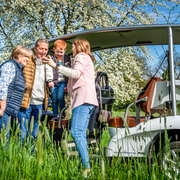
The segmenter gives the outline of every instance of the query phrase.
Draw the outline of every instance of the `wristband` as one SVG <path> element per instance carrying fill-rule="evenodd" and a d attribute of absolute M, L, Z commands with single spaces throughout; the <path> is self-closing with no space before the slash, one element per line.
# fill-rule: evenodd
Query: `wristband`
<path fill-rule="evenodd" d="M 56 64 L 56 67 L 55 67 L 58 71 L 60 64 Z"/>

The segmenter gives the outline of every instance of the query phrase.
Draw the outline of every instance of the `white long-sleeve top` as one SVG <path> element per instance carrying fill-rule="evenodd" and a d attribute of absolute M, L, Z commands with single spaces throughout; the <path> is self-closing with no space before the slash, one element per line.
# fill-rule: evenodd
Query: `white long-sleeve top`
<path fill-rule="evenodd" d="M 76 71 L 70 68 L 64 66 L 60 66 L 59 70 L 58 71 L 59 73 L 67 77 L 74 79 L 76 79 L 80 76 L 81 72 Z"/>
<path fill-rule="evenodd" d="M 53 71 L 52 67 L 51 67 L 48 65 L 44 64 L 40 65 L 36 64 L 36 71 L 34 83 L 32 92 L 30 104 L 37 105 L 43 104 L 43 102 L 45 98 L 45 82 L 51 82 L 53 79 Z M 45 78 L 45 68 L 46 70 L 46 81 Z"/>

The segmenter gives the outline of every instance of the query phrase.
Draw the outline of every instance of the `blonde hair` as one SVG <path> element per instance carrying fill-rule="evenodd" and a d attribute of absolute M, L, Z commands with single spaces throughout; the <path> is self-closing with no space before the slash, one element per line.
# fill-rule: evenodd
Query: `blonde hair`
<path fill-rule="evenodd" d="M 24 46 L 20 45 L 19 45 L 17 46 L 13 49 L 13 50 L 11 54 L 10 59 L 14 59 L 17 60 L 18 59 L 20 55 L 25 56 L 31 56 L 32 55 L 32 51 Z"/>
<path fill-rule="evenodd" d="M 78 38 L 76 39 L 71 43 L 75 45 L 77 51 L 76 54 L 77 54 L 81 52 L 83 52 L 90 56 L 90 57 L 92 60 L 93 63 L 95 60 L 96 59 L 92 56 L 91 51 L 90 45 L 88 41 L 86 39 L 82 38 Z"/>

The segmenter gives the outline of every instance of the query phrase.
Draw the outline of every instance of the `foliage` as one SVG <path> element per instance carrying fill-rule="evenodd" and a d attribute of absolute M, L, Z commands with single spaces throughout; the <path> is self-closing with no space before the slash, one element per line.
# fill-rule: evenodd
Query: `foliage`
<path fill-rule="evenodd" d="M 49 179 L 84 179 L 82 166 L 78 156 L 69 155 L 73 152 L 68 147 L 57 147 L 52 141 L 49 141 L 46 135 L 45 126 L 46 122 L 39 128 L 37 142 L 31 143 L 31 139 L 23 145 L 18 137 L 19 128 L 18 127 L 11 137 L 10 141 L 4 141 L 5 134 L 1 133 L 0 138 L 1 138 L 0 149 L 0 179 L 10 179 L 19 180 L 23 179 L 34 180 L 40 179 L 44 180 Z M 135 178 L 138 179 L 169 179 L 166 174 L 168 173 L 160 167 L 158 164 L 157 160 L 154 156 L 153 166 L 149 166 L 149 162 L 147 159 L 135 158 L 126 158 L 120 157 L 118 158 L 114 157 L 110 159 L 104 156 L 103 149 L 98 152 L 98 154 L 93 156 L 90 155 L 91 173 L 90 179 L 127 179 L 131 180 Z M 101 141 L 107 145 L 108 130 L 104 130 L 104 133 Z M 67 141 L 65 138 L 63 145 L 67 146 Z M 173 175 L 173 171 L 169 173 Z"/>
<path fill-rule="evenodd" d="M 0 61 L 4 61 L 8 59 L 11 49 L 19 44 L 32 48 L 37 38 L 41 37 L 50 38 L 54 38 L 61 35 L 87 29 L 92 29 L 115 26 L 151 24 L 157 23 L 154 17 L 163 15 L 158 12 L 158 7 L 166 7 L 171 14 L 176 6 L 178 6 L 179 1 L 177 0 L 172 1 L 174 6 L 172 8 L 168 7 L 168 0 L 160 0 L 156 1 L 152 0 L 144 0 L 140 1 L 134 0 L 119 1 L 113 0 L 61 0 L 63 1 L 55 0 L 0 0 L 0 32 L 1 48 Z M 142 68 L 138 68 L 139 64 L 142 67 L 141 62 L 139 62 L 139 58 L 143 57 L 146 59 L 151 60 L 148 50 L 144 47 L 140 47 L 141 50 L 130 48 L 126 48 L 125 51 L 122 49 L 114 49 L 112 53 L 101 52 L 96 54 L 100 60 L 98 63 L 99 70 L 96 67 L 96 71 L 103 70 L 108 67 L 107 71 L 111 84 L 110 84 L 114 89 L 116 93 L 116 105 L 119 101 L 123 103 L 129 100 L 137 94 L 142 86 L 142 78 L 138 79 L 143 73 L 144 69 Z M 165 21 L 169 22 L 170 15 L 168 18 L 164 17 Z M 148 13 L 147 8 L 153 11 L 152 13 Z M 117 72 L 119 68 L 122 72 Z M 110 61 L 106 63 L 107 58 Z M 119 56 L 116 54 L 120 52 Z"/>
<path fill-rule="evenodd" d="M 144 80 L 142 77 L 143 73 L 142 69 L 144 65 L 144 63 L 139 60 L 138 62 L 137 57 L 137 52 L 142 50 L 139 48 L 140 49 L 136 49 L 134 48 L 131 47 L 127 48 L 119 48 L 118 50 L 112 51 L 107 50 L 101 52 L 101 56 L 105 57 L 104 58 L 102 62 L 96 64 L 95 66 L 95 70 L 98 71 L 102 71 L 106 72 L 110 80 L 109 81 L 109 85 L 113 88 L 115 95 L 116 100 L 114 105 L 123 104 L 127 101 L 129 102 L 131 100 L 135 97 L 137 97 L 137 95 L 142 87 Z"/>
<path fill-rule="evenodd" d="M 174 72 L 175 79 L 180 79 L 180 54 L 176 51 L 174 49 L 174 56 L 173 54 L 174 58 L 174 70 L 175 74 Z M 162 75 L 162 80 L 164 80 L 168 81 L 169 79 L 169 68 L 168 61 L 166 58 L 166 61 L 162 64 L 161 69 L 159 73 L 160 78 Z"/>
<path fill-rule="evenodd" d="M 131 101 L 127 101 L 124 103 L 118 102 L 118 104 L 114 104 L 113 107 L 113 111 L 124 111 L 125 113 L 125 111 L 128 106 L 129 105 L 133 102 L 132 99 Z M 133 110 L 135 110 L 135 107 L 133 107 Z"/>
<path fill-rule="evenodd" d="M 100 0 L 73 0 L 75 1 L 68 0 L 64 0 L 60 1 L 56 0 L 23 0 L 25 1 L 17 0 L 1 0 L 0 3 L 1 12 L 0 13 L 1 22 L 0 26 L 2 38 L 5 42 L 4 48 L 8 49 L 18 43 L 23 44 L 31 45 L 39 36 L 43 36 L 48 39 L 64 34 L 70 33 L 78 30 L 87 29 L 94 29 L 99 27 L 116 26 L 126 25 L 141 24 L 148 24 L 156 22 L 146 11 L 147 5 L 153 8 L 154 12 L 158 13 L 155 5 L 166 6 L 163 1 L 159 3 L 152 0 L 144 1 L 118 1 L 110 0 L 106 1 Z"/>
<path fill-rule="evenodd" d="M 105 1 L 101 0 L 73 0 L 75 1 L 68 0 L 64 0 L 60 1 L 56 0 L 23 0 L 25 1 L 17 0 L 0 0 L 0 6 L 1 10 L 0 15 L 0 30 L 1 40 L 3 40 L 4 44 L 2 44 L 4 50 L 9 50 L 18 44 L 24 44 L 32 47 L 35 41 L 38 37 L 42 36 L 48 39 L 61 35 L 85 29 L 95 29 L 100 27 L 117 26 L 127 25 L 148 24 L 152 24 L 157 22 L 153 17 L 153 14 L 149 14 L 147 11 L 147 7 L 151 9 L 154 14 L 162 15 L 158 13 L 158 7 L 163 6 L 169 8 L 171 13 L 174 9 L 170 9 L 167 5 L 168 1 L 156 1 L 152 0 L 144 1 L 129 1 L 121 1 L 109 0 Z M 173 7 L 178 4 L 178 1 L 174 1 L 174 5 Z"/>

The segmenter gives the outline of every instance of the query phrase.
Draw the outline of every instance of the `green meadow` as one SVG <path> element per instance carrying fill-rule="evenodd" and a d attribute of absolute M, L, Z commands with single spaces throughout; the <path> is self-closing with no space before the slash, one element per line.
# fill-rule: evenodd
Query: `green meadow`
<path fill-rule="evenodd" d="M 47 133 L 49 132 L 46 126 L 46 119 L 40 126 L 36 142 L 31 141 L 33 140 L 29 136 L 26 143 L 22 145 L 18 135 L 19 133 L 19 127 L 14 128 L 14 125 L 12 128 L 13 132 L 9 141 L 6 138 L 6 132 L 4 128 L 1 134 L 0 151 L 0 180 L 53 180 L 60 179 L 64 180 L 75 179 L 84 179 L 83 171 L 80 160 L 78 155 L 74 154 L 72 149 L 68 148 L 68 141 L 70 138 L 70 136 L 65 136 L 61 143 L 61 146 L 56 146 L 52 139 L 52 134 Z M 109 129 L 105 129 L 102 135 L 102 138 L 99 145 L 96 143 L 92 153 L 91 147 L 89 150 L 91 169 L 91 174 L 85 179 L 96 179 L 103 180 L 107 179 L 128 180 L 137 180 L 152 179 L 150 180 L 169 179 L 167 172 L 162 169 L 155 156 L 153 164 L 150 164 L 148 158 L 124 158 L 120 157 L 116 158 L 110 158 L 106 157 L 104 153 L 104 149 L 108 144 L 110 137 L 108 130 Z M 176 178 L 172 171 L 171 175 L 174 179 Z"/>

